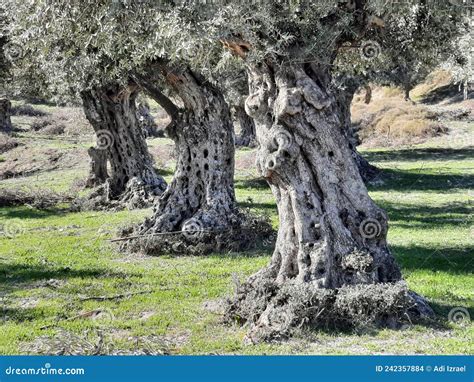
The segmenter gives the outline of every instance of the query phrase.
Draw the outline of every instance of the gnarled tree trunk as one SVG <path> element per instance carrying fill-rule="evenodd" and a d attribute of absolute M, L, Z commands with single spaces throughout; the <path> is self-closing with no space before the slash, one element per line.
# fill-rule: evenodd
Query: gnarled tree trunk
<path fill-rule="evenodd" d="M 105 183 L 108 177 L 107 168 L 107 154 L 105 150 L 100 149 L 93 147 L 88 148 L 88 153 L 91 159 L 89 176 L 86 182 L 86 187 L 92 188 L 100 185 Z"/>
<path fill-rule="evenodd" d="M 249 69 L 250 94 L 246 102 L 246 110 L 255 120 L 258 143 L 257 166 L 270 185 L 277 202 L 279 218 L 279 228 L 276 246 L 270 265 L 251 277 L 238 293 L 229 310 L 231 315 L 253 323 L 249 339 L 256 340 L 285 334 L 292 327 L 304 324 L 331 323 L 356 320 L 354 312 L 361 308 L 372 321 L 385 321 L 405 312 L 399 309 L 411 305 L 406 289 L 400 286 L 401 273 L 387 245 L 387 215 L 370 198 L 352 155 L 352 150 L 345 134 L 344 112 L 335 94 L 328 90 L 329 76 L 325 70 L 313 65 L 297 65 L 282 67 L 267 63 Z"/>
<path fill-rule="evenodd" d="M 238 105 L 234 107 L 235 112 L 234 113 L 235 119 L 239 122 L 240 130 L 240 134 L 236 137 L 235 142 L 237 146 L 256 147 L 256 141 L 255 124 L 253 120 L 246 112 L 243 106 Z"/>
<path fill-rule="evenodd" d="M 200 254 L 225 248 L 238 248 L 246 245 L 245 232 L 241 229 L 242 217 L 237 208 L 234 192 L 234 152 L 233 129 L 229 108 L 219 90 L 190 70 L 176 71 L 161 64 L 159 68 L 165 82 L 182 101 L 183 107 L 179 108 L 156 87 L 150 79 L 139 82 L 149 93 L 171 116 L 172 121 L 167 128 L 167 135 L 175 141 L 177 161 L 174 178 L 154 209 L 153 217 L 145 222 L 138 230 L 138 234 L 146 237 L 131 243 L 146 252 L 155 253 L 171 251 L 180 252 L 188 251 Z M 182 233 L 173 237 L 167 233 L 178 231 Z"/>
<path fill-rule="evenodd" d="M 11 103 L 9 100 L 5 99 L 0 99 L 0 132 L 7 133 L 7 134 L 11 133 L 12 128 L 11 119 Z"/>
<path fill-rule="evenodd" d="M 353 126 L 351 118 L 351 112 L 350 110 L 353 99 L 356 92 L 359 87 L 359 83 L 355 80 L 347 79 L 345 89 L 340 89 L 336 96 L 339 103 L 339 108 L 344 127 L 343 132 L 347 139 L 351 150 L 351 154 L 356 163 L 360 174 L 364 182 L 367 183 L 375 179 L 380 174 L 380 170 L 376 167 L 372 165 L 361 155 L 357 149 L 357 147 L 360 143 Z M 366 102 L 367 100 L 367 94 L 371 94 L 368 89 L 371 89 L 369 85 L 365 85 L 366 93 Z"/>
<path fill-rule="evenodd" d="M 93 127 L 97 138 L 97 149 L 105 150 L 111 166 L 111 173 L 104 190 L 106 202 L 112 202 L 116 201 L 129 208 L 145 207 L 151 204 L 157 196 L 161 195 L 167 186 L 163 178 L 156 173 L 153 167 L 153 162 L 148 150 L 142 131 L 137 120 L 135 100 L 138 90 L 136 85 L 131 85 L 124 87 L 113 84 L 109 86 L 84 91 L 81 95 L 86 116 Z"/>

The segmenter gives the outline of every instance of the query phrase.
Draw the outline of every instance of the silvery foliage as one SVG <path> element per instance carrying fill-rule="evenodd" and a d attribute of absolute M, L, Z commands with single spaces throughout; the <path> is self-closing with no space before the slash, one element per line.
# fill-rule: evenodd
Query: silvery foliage
<path fill-rule="evenodd" d="M 474 52 L 474 44 L 472 35 L 472 31 L 460 37 L 457 43 L 458 50 L 456 54 L 450 57 L 447 61 L 443 63 L 442 67 L 451 73 L 455 82 L 466 83 L 474 83 L 474 64 L 473 60 Z M 473 23 L 472 19 L 470 23 Z"/>
<path fill-rule="evenodd" d="M 363 82 L 371 81 L 379 84 L 401 86 L 408 85 L 412 87 L 424 80 L 429 73 L 446 61 L 452 61 L 461 62 L 461 68 L 466 61 L 459 60 L 460 50 L 459 37 L 465 35 L 468 25 L 468 19 L 461 8 L 448 3 L 428 2 L 424 5 L 414 2 L 398 2 L 393 14 L 383 15 L 384 25 L 368 33 L 364 41 L 377 41 L 381 48 L 378 55 L 370 60 L 360 60 L 358 47 L 347 46 L 340 50 L 334 66 L 335 72 L 349 74 L 358 78 Z M 403 12 L 396 11 L 400 7 L 405 7 Z"/>
<path fill-rule="evenodd" d="M 223 48 L 227 41 L 240 40 L 248 44 L 247 60 L 259 62 L 268 57 L 278 57 L 280 62 L 320 62 L 332 65 L 336 49 L 345 41 L 356 41 L 364 34 L 382 45 L 385 63 L 396 55 L 388 54 L 406 46 L 407 51 L 423 54 L 425 40 L 440 40 L 434 36 L 441 29 L 436 29 L 422 41 L 414 40 L 415 35 L 404 37 L 403 46 L 396 38 L 401 31 L 410 30 L 416 16 L 415 8 L 422 0 L 408 3 L 379 0 L 366 0 L 363 10 L 354 11 L 355 2 L 348 0 L 297 1 L 245 2 L 217 1 L 213 2 L 164 0 L 158 1 L 136 0 L 38 0 L 31 2 L 20 0 L 5 0 L 5 7 L 12 21 L 8 28 L 9 37 L 26 51 L 28 65 L 39 69 L 48 80 L 48 86 L 56 91 L 66 90 L 76 92 L 93 85 L 112 80 L 126 80 L 132 72 L 138 71 L 152 59 L 165 59 L 175 65 L 186 65 L 200 72 L 211 81 L 220 81 L 233 67 L 241 65 L 229 51 Z M 448 13 L 459 8 L 442 3 L 430 11 L 430 20 L 436 19 L 436 25 L 452 20 Z M 384 33 L 379 33 L 376 28 L 361 26 L 361 20 L 377 16 L 385 21 Z M 396 25 L 397 20 L 406 20 L 406 25 Z M 376 67 L 381 62 L 370 62 Z"/>

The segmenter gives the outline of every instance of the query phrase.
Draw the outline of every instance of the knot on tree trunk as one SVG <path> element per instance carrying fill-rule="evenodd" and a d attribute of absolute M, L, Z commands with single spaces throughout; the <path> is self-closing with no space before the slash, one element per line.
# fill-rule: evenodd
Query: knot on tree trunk
<path fill-rule="evenodd" d="M 250 93 L 245 102 L 245 110 L 248 115 L 255 119 L 264 117 L 263 116 L 267 113 L 269 109 L 269 105 L 266 101 L 268 95 L 266 93 L 264 89 L 260 89 L 255 92 Z"/>
<path fill-rule="evenodd" d="M 258 154 L 259 158 L 263 157 L 261 161 L 262 163 L 259 167 L 262 169 L 261 173 L 264 178 L 268 178 L 283 165 L 288 162 L 292 162 L 298 154 L 299 150 L 300 141 L 297 137 L 281 126 L 277 126 L 272 127 L 271 131 L 261 147 L 260 153 Z"/>

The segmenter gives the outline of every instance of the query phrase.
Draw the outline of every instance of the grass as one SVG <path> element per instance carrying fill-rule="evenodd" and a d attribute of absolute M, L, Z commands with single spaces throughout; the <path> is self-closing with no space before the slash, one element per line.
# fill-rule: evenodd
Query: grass
<path fill-rule="evenodd" d="M 26 207 L 0 208 L 0 224 L 12 235 L 0 237 L 0 294 L 1 304 L 0 354 L 38 353 L 68 348 L 70 352 L 87 352 L 85 343 L 94 344 L 103 339 L 102 353 L 131 352 L 147 349 L 150 353 L 195 354 L 224 353 L 259 354 L 473 354 L 473 323 L 451 323 L 447 318 L 452 308 L 465 308 L 474 318 L 474 279 L 472 195 L 468 193 L 474 182 L 474 151 L 468 140 L 458 138 L 472 135 L 472 125 L 453 123 L 449 126 L 456 134 L 434 139 L 417 146 L 368 150 L 363 152 L 371 162 L 384 169 L 385 177 L 370 187 L 370 195 L 387 211 L 390 218 L 389 242 L 410 288 L 428 298 L 440 318 L 440 323 L 432 326 L 414 326 L 402 331 L 384 330 L 361 333 L 330 333 L 322 331 L 308 331 L 304 336 L 282 343 L 245 345 L 243 341 L 247 329 L 234 325 L 223 325 L 218 315 L 204 308 L 204 304 L 231 294 L 233 274 L 243 279 L 268 263 L 272 248 L 244 253 L 216 254 L 204 257 L 176 256 L 148 257 L 121 254 L 107 239 L 113 238 L 121 225 L 140 221 L 150 214 L 150 210 L 70 213 L 60 209 L 41 211 Z M 277 226 L 276 204 L 269 189 L 249 164 L 254 160 L 254 149 L 237 151 L 236 193 L 240 205 L 267 213 Z M 76 178 L 86 176 L 86 162 L 82 167 L 42 172 L 21 180 L 11 179 L 2 182 L 3 187 L 15 186 L 14 182 L 25 181 L 59 191 L 68 189 Z M 161 150 L 171 143 L 164 138 L 151 141 L 151 150 Z M 125 294 L 133 295 L 101 301 L 85 298 Z M 50 143 L 58 150 L 67 150 L 58 137 Z M 163 170 L 168 181 L 172 175 L 170 167 Z M 62 342 L 61 347 L 51 341 L 55 338 Z"/>

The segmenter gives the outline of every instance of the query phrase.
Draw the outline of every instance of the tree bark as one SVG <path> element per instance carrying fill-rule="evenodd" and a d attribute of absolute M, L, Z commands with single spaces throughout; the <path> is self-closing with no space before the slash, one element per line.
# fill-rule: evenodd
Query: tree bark
<path fill-rule="evenodd" d="M 5 134 L 10 134 L 12 130 L 11 117 L 11 102 L 7 99 L 0 99 L 0 132 L 7 133 Z"/>
<path fill-rule="evenodd" d="M 93 188 L 100 185 L 105 183 L 108 177 L 107 168 L 107 154 L 105 150 L 98 149 L 94 147 L 90 147 L 88 150 L 88 153 L 91 159 L 90 166 L 90 171 L 89 176 L 86 182 L 86 187 Z"/>
<path fill-rule="evenodd" d="M 370 198 L 352 155 L 352 150 L 345 134 L 345 115 L 337 96 L 328 89 L 329 75 L 326 70 L 313 65 L 295 65 L 283 67 L 268 63 L 249 67 L 250 94 L 246 102 L 246 110 L 255 120 L 258 143 L 257 168 L 270 185 L 278 205 L 279 225 L 277 242 L 270 264 L 249 279 L 244 288 L 245 292 L 237 296 L 230 309 L 241 317 L 256 298 L 261 304 L 244 318 L 253 324 L 249 337 L 272 336 L 268 333 L 281 332 L 284 326 L 305 324 L 305 319 L 317 320 L 316 312 L 301 318 L 300 306 L 308 306 L 324 294 L 325 290 L 341 290 L 349 286 L 374 285 L 401 281 L 401 273 L 387 245 L 387 215 Z M 293 314 L 288 320 L 288 311 L 291 307 Z M 311 288 L 307 296 L 302 292 Z"/>
<path fill-rule="evenodd" d="M 367 183 L 375 179 L 380 174 L 380 170 L 376 166 L 372 165 L 358 152 L 357 147 L 360 143 L 352 124 L 350 107 L 355 94 L 359 86 L 359 82 L 348 80 L 346 84 L 345 88 L 340 90 L 336 97 L 339 103 L 339 108 L 342 120 L 344 121 L 343 125 L 345 126 L 344 133 L 349 143 L 349 147 L 351 150 L 352 154 L 351 154 L 359 170 L 359 172 L 364 182 Z M 366 93 L 365 100 L 367 104 L 368 93 L 371 99 L 371 89 L 369 85 L 365 85 Z"/>
<path fill-rule="evenodd" d="M 152 137 L 157 137 L 157 126 L 152 115 L 151 116 L 149 106 L 143 103 L 139 103 L 137 107 L 137 119 L 142 130 L 143 134 L 145 138 Z"/>
<path fill-rule="evenodd" d="M 180 109 L 167 97 L 163 94 L 150 78 L 141 80 L 140 85 L 171 115 L 172 121 L 167 128 L 167 135 L 175 141 L 177 161 L 175 174 L 168 188 L 155 207 L 153 217 L 145 222 L 138 230 L 139 235 L 150 236 L 142 241 L 137 240 L 137 244 L 143 251 L 154 253 L 171 251 L 204 253 L 229 247 L 235 248 L 245 245 L 245 233 L 240 231 L 242 218 L 237 208 L 234 191 L 234 152 L 233 129 L 229 108 L 220 91 L 191 70 L 177 71 L 161 63 L 158 68 L 165 82 L 181 100 L 183 105 Z M 173 239 L 165 233 L 178 231 L 182 232 Z"/>
<path fill-rule="evenodd" d="M 408 102 L 415 103 L 411 100 L 410 95 L 410 91 L 414 88 L 409 84 L 405 84 L 403 90 L 404 88 L 404 100 Z"/>
<path fill-rule="evenodd" d="M 235 143 L 238 146 L 255 147 L 256 145 L 255 124 L 253 120 L 246 112 L 244 106 L 239 105 L 234 107 L 235 113 L 235 119 L 239 122 L 240 130 L 240 135 L 236 137 Z"/>
<path fill-rule="evenodd" d="M 112 83 L 112 85 L 81 92 L 85 114 L 95 131 L 97 139 L 97 149 L 105 150 L 111 166 L 111 173 L 106 183 L 105 192 L 106 202 L 116 201 L 129 208 L 144 207 L 151 204 L 157 196 L 161 195 L 167 186 L 163 178 L 156 173 L 153 167 L 153 162 L 148 150 L 142 131 L 137 120 L 135 100 L 139 88 L 134 84 L 124 87 Z"/>
<path fill-rule="evenodd" d="M 364 101 L 367 105 L 368 104 L 371 102 L 372 98 L 372 89 L 370 85 L 366 84 L 364 87 L 365 91 L 365 94 Z"/>

